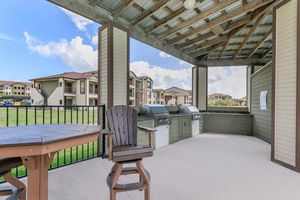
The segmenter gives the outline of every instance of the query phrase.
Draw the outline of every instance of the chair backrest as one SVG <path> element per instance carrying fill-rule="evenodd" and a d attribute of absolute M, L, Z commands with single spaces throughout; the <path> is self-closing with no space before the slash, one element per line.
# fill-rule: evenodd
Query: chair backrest
<path fill-rule="evenodd" d="M 118 105 L 112 107 L 107 110 L 107 113 L 109 128 L 113 135 L 113 146 L 136 145 L 137 145 L 137 111 L 134 109 L 128 106 L 122 105 Z"/>

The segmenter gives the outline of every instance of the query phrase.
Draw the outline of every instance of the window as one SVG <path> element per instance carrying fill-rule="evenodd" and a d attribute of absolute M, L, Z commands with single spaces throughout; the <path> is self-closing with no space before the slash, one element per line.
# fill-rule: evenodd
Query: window
<path fill-rule="evenodd" d="M 152 88 L 152 84 L 149 80 L 147 83 L 147 88 L 150 89 Z"/>
<path fill-rule="evenodd" d="M 98 86 L 99 85 L 95 84 L 95 93 L 98 94 Z"/>
<path fill-rule="evenodd" d="M 59 81 L 59 85 L 61 88 L 63 83 L 61 81 L 60 83 Z"/>
<path fill-rule="evenodd" d="M 34 101 L 34 100 L 32 99 L 31 101 L 33 105 Z"/>
<path fill-rule="evenodd" d="M 62 105 L 63 103 L 63 101 L 61 100 L 59 100 L 59 104 Z"/>
<path fill-rule="evenodd" d="M 246 90 L 247 74 L 247 66 L 237 66 L 235 67 L 214 67 L 208 68 L 208 107 L 243 107 L 247 106 Z"/>
<path fill-rule="evenodd" d="M 85 81 L 80 81 L 80 94 L 84 94 L 85 92 Z"/>

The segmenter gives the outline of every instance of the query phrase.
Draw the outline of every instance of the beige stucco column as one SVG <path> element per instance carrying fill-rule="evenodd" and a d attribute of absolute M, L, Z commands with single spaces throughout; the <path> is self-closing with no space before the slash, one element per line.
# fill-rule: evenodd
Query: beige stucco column
<path fill-rule="evenodd" d="M 273 32 L 273 75 L 272 118 L 272 160 L 285 166 L 300 172 L 300 4 L 299 0 L 290 0 L 288 1 L 284 1 L 274 9 Z"/>
<path fill-rule="evenodd" d="M 207 73 L 208 71 L 207 66 L 196 66 L 192 68 L 192 91 L 193 105 L 197 107 L 200 111 L 206 111 L 207 109 L 207 85 L 208 77 L 207 79 L 208 74 Z"/>
<path fill-rule="evenodd" d="M 128 31 L 120 27 L 117 27 L 112 24 L 108 24 L 102 26 L 99 30 L 99 53 L 98 57 L 99 81 L 99 103 L 107 105 L 108 108 L 114 105 L 128 105 L 129 101 L 128 95 L 129 95 L 128 89 L 129 71 L 129 36 Z"/>

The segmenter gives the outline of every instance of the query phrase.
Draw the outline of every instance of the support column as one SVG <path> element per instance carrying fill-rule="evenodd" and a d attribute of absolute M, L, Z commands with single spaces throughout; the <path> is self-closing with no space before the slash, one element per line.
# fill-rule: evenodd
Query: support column
<path fill-rule="evenodd" d="M 129 105 L 129 89 L 128 85 L 129 77 L 129 35 L 128 31 L 120 27 L 118 27 L 112 24 L 108 24 L 103 26 L 99 29 L 99 53 L 98 57 L 99 85 L 99 104 L 105 104 L 109 107 L 116 105 Z"/>
<path fill-rule="evenodd" d="M 200 111 L 206 111 L 207 109 L 207 83 L 208 79 L 207 76 L 208 71 L 207 66 L 196 66 L 192 68 L 192 89 L 193 105 L 197 107 Z"/>
<path fill-rule="evenodd" d="M 272 101 L 272 160 L 280 164 L 300 172 L 300 2 L 297 0 L 291 0 L 289 1 L 284 1 L 275 8 L 273 16 L 274 17 L 273 38 L 273 79 L 272 88 L 273 92 Z"/>

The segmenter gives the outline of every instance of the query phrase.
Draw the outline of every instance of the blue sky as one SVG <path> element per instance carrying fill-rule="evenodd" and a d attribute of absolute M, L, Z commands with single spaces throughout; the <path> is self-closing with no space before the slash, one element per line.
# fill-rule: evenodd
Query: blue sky
<path fill-rule="evenodd" d="M 0 80 L 5 80 L 26 81 L 32 78 L 70 71 L 86 71 L 96 69 L 97 65 L 97 32 L 100 25 L 61 8 L 44 0 L 28 0 L 24 1 L 16 0 L 11 0 L 7 1 L 1 1 L 0 14 Z M 131 39 L 130 55 L 131 69 L 139 75 L 148 75 L 154 78 L 154 87 L 167 88 L 173 86 L 177 86 L 187 89 L 191 89 L 191 65 L 140 42 Z M 230 68 L 216 68 L 210 71 L 210 83 L 209 92 L 224 92 L 231 93 L 231 95 L 240 97 L 244 96 L 244 80 L 239 79 L 240 75 L 245 73 L 244 67 L 237 70 Z M 235 86 L 229 90 L 224 87 L 225 84 Z M 221 78 L 226 74 L 227 78 Z"/>

